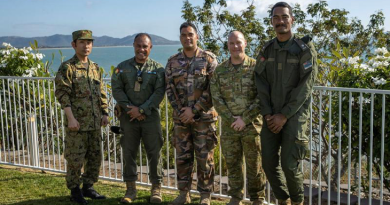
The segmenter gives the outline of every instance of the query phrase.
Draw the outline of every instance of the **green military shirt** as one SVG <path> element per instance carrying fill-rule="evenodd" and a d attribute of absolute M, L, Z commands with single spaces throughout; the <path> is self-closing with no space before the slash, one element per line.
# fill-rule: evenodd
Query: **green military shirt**
<path fill-rule="evenodd" d="M 258 94 L 261 106 L 261 114 L 264 115 L 281 113 L 287 117 L 288 119 L 298 112 L 302 107 L 307 108 L 310 102 L 310 96 L 317 72 L 317 55 L 312 42 L 305 43 L 300 39 L 293 35 L 289 40 L 285 46 L 282 49 L 277 42 L 277 37 L 267 43 L 258 56 L 255 72 L 256 72 L 256 85 L 258 90 Z"/>
<path fill-rule="evenodd" d="M 159 63 L 149 58 L 147 60 L 142 67 L 138 66 L 134 57 L 125 61 L 124 61 L 119 64 L 112 75 L 111 83 L 113 96 L 122 109 L 128 111 L 127 105 L 131 105 L 139 107 L 144 110 L 146 115 L 151 115 L 152 110 L 158 111 L 159 105 L 164 98 L 165 90 L 165 75 L 163 66 Z M 142 77 L 142 81 L 140 90 L 135 89 L 135 84 L 137 80 L 137 73 L 140 68 L 142 72 L 141 77 Z"/>
<path fill-rule="evenodd" d="M 105 87 L 102 81 L 102 75 L 97 64 L 88 59 L 88 68 L 85 68 L 76 55 L 61 64 L 55 78 L 55 82 L 56 86 L 55 95 L 62 107 L 63 108 L 70 107 L 75 118 L 80 123 L 80 131 L 88 131 L 100 129 L 101 125 L 101 114 L 108 115 L 107 94 L 106 96 Z M 65 124 L 67 127 L 67 120 L 65 117 Z"/>
<path fill-rule="evenodd" d="M 247 56 L 246 55 L 244 62 L 236 69 L 229 59 L 218 65 L 211 80 L 211 84 L 210 86 L 214 107 L 222 118 L 223 123 L 230 127 L 230 126 L 235 120 L 232 116 L 241 116 L 247 125 L 252 123 L 258 131 L 260 131 L 262 122 L 261 121 L 259 100 L 257 97 L 257 92 L 254 79 L 254 69 L 256 64 L 256 60 Z"/>

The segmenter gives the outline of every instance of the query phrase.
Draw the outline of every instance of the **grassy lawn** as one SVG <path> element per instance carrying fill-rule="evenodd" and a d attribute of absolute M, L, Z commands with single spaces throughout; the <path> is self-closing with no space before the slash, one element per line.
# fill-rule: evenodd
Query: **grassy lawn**
<path fill-rule="evenodd" d="M 0 165 L 0 204 L 27 205 L 59 205 L 72 204 L 69 199 L 70 191 L 66 188 L 64 176 L 65 175 L 46 172 L 46 173 L 36 170 Z M 108 199 L 99 201 L 87 199 L 92 204 L 100 205 L 117 204 L 121 204 L 120 200 L 125 191 L 125 184 L 118 182 L 111 182 L 100 180 L 94 187 L 101 193 L 107 196 Z M 138 186 L 138 197 L 134 204 L 148 204 L 150 194 L 149 187 Z M 178 193 L 165 190 L 163 190 L 163 204 L 167 204 L 174 199 Z M 192 193 L 193 204 L 199 204 L 199 196 Z M 213 205 L 222 204 L 226 204 L 227 201 L 221 201 L 213 200 Z"/>

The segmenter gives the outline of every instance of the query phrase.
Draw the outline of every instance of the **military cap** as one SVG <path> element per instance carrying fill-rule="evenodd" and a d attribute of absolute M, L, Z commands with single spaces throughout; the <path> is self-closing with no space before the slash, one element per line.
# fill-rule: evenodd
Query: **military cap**
<path fill-rule="evenodd" d="M 92 31 L 88 30 L 77 30 L 79 31 L 75 31 L 72 33 L 73 41 L 78 39 L 83 40 L 94 40 L 92 36 Z"/>

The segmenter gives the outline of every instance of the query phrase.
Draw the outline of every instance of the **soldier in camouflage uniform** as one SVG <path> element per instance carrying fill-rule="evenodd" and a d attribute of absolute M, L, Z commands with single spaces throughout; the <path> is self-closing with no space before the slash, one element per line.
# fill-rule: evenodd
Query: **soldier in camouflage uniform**
<path fill-rule="evenodd" d="M 299 165 L 304 158 L 308 149 L 308 137 L 306 133 L 309 114 L 310 96 L 317 72 L 316 52 L 309 36 L 299 38 L 292 33 L 291 28 L 294 21 L 292 14 L 292 9 L 286 2 L 279 2 L 273 6 L 272 13 L 271 22 L 277 35 L 277 37 L 266 43 L 258 56 L 256 68 L 256 85 L 258 90 L 261 109 L 261 113 L 264 117 L 265 121 L 261 133 L 261 139 L 263 163 L 264 170 L 279 204 L 303 204 L 304 197 L 303 180 L 303 174 Z"/>
<path fill-rule="evenodd" d="M 214 176 L 214 158 L 213 160 L 214 149 L 217 144 L 217 140 L 215 122 L 217 118 L 217 114 L 213 108 L 209 85 L 210 79 L 217 65 L 217 61 L 215 55 L 210 52 L 201 49 L 197 47 L 197 43 L 198 37 L 196 27 L 191 23 L 183 23 L 180 28 L 180 39 L 183 46 L 183 51 L 169 58 L 165 71 L 167 88 L 166 86 L 167 95 L 173 109 L 174 131 L 172 139 L 172 143 L 176 150 L 177 156 L 176 160 L 177 170 L 178 187 L 180 194 L 173 202 L 173 204 L 182 204 L 191 202 L 189 194 L 191 189 L 194 159 L 194 151 L 197 162 L 197 176 L 198 180 L 197 189 L 201 194 L 201 204 L 210 204 L 210 195 L 213 190 Z"/>
<path fill-rule="evenodd" d="M 228 38 L 228 48 L 231 55 L 229 59 L 218 65 L 211 80 L 211 89 L 213 104 L 222 119 L 222 131 L 221 140 L 222 152 L 225 158 L 228 171 L 229 187 L 228 194 L 232 197 L 228 205 L 240 205 L 243 198 L 243 189 L 244 185 L 243 172 L 243 156 L 245 156 L 246 170 L 247 174 L 248 190 L 252 204 L 263 204 L 265 194 L 264 190 L 266 181 L 264 173 L 261 166 L 260 143 L 260 138 L 259 134 L 261 129 L 262 121 L 257 93 L 254 80 L 254 71 L 256 60 L 249 57 L 245 54 L 246 41 L 242 33 L 238 31 L 233 31 Z"/>
<path fill-rule="evenodd" d="M 107 98 L 102 80 L 102 76 L 99 66 L 87 57 L 91 52 L 93 44 L 92 32 L 88 30 L 79 30 L 72 33 L 73 39 L 72 46 L 76 53 L 70 60 L 63 62 L 60 66 L 55 79 L 56 86 L 55 95 L 64 110 L 66 115 L 65 122 L 66 129 L 65 148 L 64 156 L 67 161 L 67 171 L 66 178 L 67 186 L 71 191 L 71 199 L 76 202 L 82 204 L 88 203 L 83 197 L 89 197 L 93 199 L 105 199 L 105 197 L 96 192 L 93 188 L 93 184 L 98 181 L 99 172 L 101 164 L 101 126 L 106 126 L 108 122 Z M 84 172 L 81 176 L 81 170 L 84 164 Z M 82 190 L 78 187 L 83 183 Z"/>
<path fill-rule="evenodd" d="M 124 160 L 124 166 L 123 177 L 127 187 L 127 191 L 122 201 L 124 203 L 132 203 L 136 197 L 137 165 L 137 156 L 141 139 L 142 139 L 147 154 L 149 165 L 149 174 L 152 187 L 150 203 L 161 203 L 162 199 L 160 193 L 162 177 L 161 150 L 163 142 L 159 111 L 159 106 L 164 97 L 165 91 L 165 82 L 164 67 L 159 63 L 153 60 L 148 57 L 152 48 L 152 42 L 150 36 L 144 32 L 136 35 L 133 46 L 134 48 L 135 57 L 122 62 L 116 68 L 112 76 L 112 88 L 113 96 L 117 102 L 122 113 L 119 116 L 121 127 L 124 133 L 121 139 L 121 145 L 123 150 Z"/>

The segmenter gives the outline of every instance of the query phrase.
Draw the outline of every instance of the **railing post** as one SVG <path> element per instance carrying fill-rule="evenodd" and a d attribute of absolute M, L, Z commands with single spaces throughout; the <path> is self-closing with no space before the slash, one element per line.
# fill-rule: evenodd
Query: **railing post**
<path fill-rule="evenodd" d="M 29 146 L 30 164 L 35 167 L 39 167 L 39 163 L 38 142 L 38 138 L 37 125 L 36 118 L 35 114 L 31 114 L 28 118 L 28 131 L 27 135 L 29 139 Z"/>

